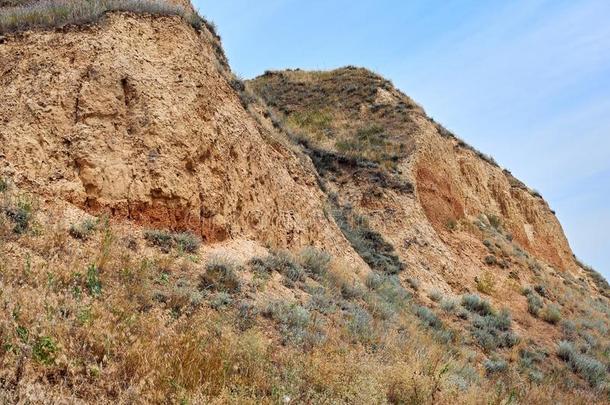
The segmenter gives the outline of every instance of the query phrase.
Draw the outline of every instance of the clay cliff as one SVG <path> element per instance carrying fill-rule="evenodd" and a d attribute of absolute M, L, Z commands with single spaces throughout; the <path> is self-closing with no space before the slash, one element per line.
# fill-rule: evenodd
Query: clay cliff
<path fill-rule="evenodd" d="M 0 300 L 5 314 L 0 318 L 0 400 L 17 403 L 450 403 L 522 402 L 604 403 L 608 396 L 610 288 L 602 276 L 576 259 L 554 213 L 540 195 L 426 115 L 424 109 L 382 77 L 363 68 L 348 67 L 326 72 L 279 71 L 244 82 L 233 76 L 214 25 L 195 14 L 190 2 L 113 1 L 88 3 L 102 8 L 70 8 L 80 2 L 8 2 L 0 2 L 0 153 Z M 31 14 L 38 6 L 48 15 Z"/>
<path fill-rule="evenodd" d="M 105 24 L 85 29 L 71 28 L 64 32 L 34 33 L 8 39 L 1 47 L 3 106 L 0 121 L 1 150 L 5 173 L 11 173 L 17 185 L 32 187 L 47 198 L 59 198 L 92 213 L 103 212 L 152 227 L 194 231 L 210 243 L 238 237 L 250 238 L 284 247 L 297 247 L 316 242 L 344 249 L 336 230 L 322 213 L 322 194 L 317 187 L 312 169 L 293 152 L 279 144 L 265 139 L 265 132 L 244 109 L 226 77 L 225 69 L 215 53 L 217 39 L 208 31 L 196 32 L 177 18 L 145 18 L 124 14 L 107 16 Z"/>

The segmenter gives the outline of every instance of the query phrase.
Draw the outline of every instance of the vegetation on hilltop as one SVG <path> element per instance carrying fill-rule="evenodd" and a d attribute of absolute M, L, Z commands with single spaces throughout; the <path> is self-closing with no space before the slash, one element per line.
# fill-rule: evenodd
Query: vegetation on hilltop
<path fill-rule="evenodd" d="M 168 16 L 175 15 L 181 17 L 196 29 L 200 30 L 204 25 L 216 36 L 216 30 L 214 26 L 196 13 L 191 12 L 180 6 L 172 4 L 164 0 L 98 0 L 94 1 L 80 0 L 73 1 L 65 0 L 45 0 L 33 2 L 29 1 L 9 0 L 2 2 L 0 6 L 15 6 L 3 10 L 0 16 L 0 33 L 8 33 L 40 28 L 44 29 L 60 27 L 67 25 L 77 25 L 94 23 L 100 20 L 107 12 L 116 11 L 124 11 L 142 14 L 163 15 Z"/>

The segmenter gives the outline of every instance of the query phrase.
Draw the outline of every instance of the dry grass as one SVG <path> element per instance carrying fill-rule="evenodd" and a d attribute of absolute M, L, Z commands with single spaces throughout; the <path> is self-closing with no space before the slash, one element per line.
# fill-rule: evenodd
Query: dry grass
<path fill-rule="evenodd" d="M 227 290 L 232 302 L 218 311 L 212 304 L 213 295 L 203 295 L 198 286 L 208 258 L 172 250 L 167 254 L 145 244 L 143 231 L 101 220 L 85 239 L 70 237 L 70 227 L 74 219 L 63 221 L 57 212 L 33 202 L 31 223 L 37 225 L 20 234 L 13 231 L 13 220 L 0 214 L 0 304 L 0 402 L 169 403 L 463 403 L 501 403 L 512 399 L 524 403 L 596 403 L 594 391 L 572 391 L 550 373 L 540 384 L 533 384 L 511 364 L 507 371 L 487 377 L 482 363 L 485 357 L 459 339 L 447 342 L 438 339 L 438 332 L 419 321 L 410 304 L 414 298 L 403 289 L 397 279 L 380 273 L 356 294 L 344 293 L 349 269 L 331 269 L 309 272 L 298 294 L 319 297 L 316 306 L 306 300 L 294 303 L 296 316 L 266 318 L 261 313 L 267 304 L 264 293 L 257 295 L 257 285 L 242 278 L 243 290 Z M 448 327 L 460 327 L 457 314 L 430 309 Z M 0 194 L 0 202 L 15 201 L 18 192 L 12 188 Z M 306 263 L 327 266 L 327 259 L 318 253 Z M 141 251 L 133 252 L 126 241 L 136 238 Z M 302 334 L 303 339 L 285 339 L 285 332 Z M 510 360 L 511 354 L 504 349 L 495 354 Z"/>
<path fill-rule="evenodd" d="M 179 6 L 168 3 L 162 0 L 104 0 L 92 1 L 78 0 L 74 1 L 64 0 L 44 0 L 37 2 L 24 4 L 4 10 L 0 16 L 0 33 L 16 32 L 39 28 L 45 29 L 73 25 L 87 24 L 97 22 L 108 12 L 115 11 L 125 11 L 143 14 L 161 15 L 170 16 L 175 15 L 181 17 L 195 28 L 200 29 L 202 25 L 207 23 L 196 14 L 190 12 Z"/>

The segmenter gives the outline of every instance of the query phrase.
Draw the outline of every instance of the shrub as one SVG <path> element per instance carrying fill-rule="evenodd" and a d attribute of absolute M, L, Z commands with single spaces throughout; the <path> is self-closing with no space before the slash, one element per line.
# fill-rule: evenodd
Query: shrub
<path fill-rule="evenodd" d="M 0 193 L 2 193 L 6 191 L 8 187 L 8 183 L 7 182 L 4 178 L 0 178 Z"/>
<path fill-rule="evenodd" d="M 300 281 L 304 281 L 306 275 L 305 271 L 302 266 L 298 263 L 296 261 L 290 253 L 286 251 L 280 251 L 272 254 L 272 264 L 276 271 L 280 272 L 285 277 L 289 280 L 293 282 Z"/>
<path fill-rule="evenodd" d="M 377 319 L 388 320 L 393 319 L 396 314 L 396 309 L 392 305 L 385 301 L 375 294 L 369 293 L 365 295 L 364 299 L 367 305 L 367 309 L 373 317 Z"/>
<path fill-rule="evenodd" d="M 610 285 L 603 275 L 602 275 L 590 266 L 587 265 L 578 259 L 576 258 L 577 263 L 587 274 L 593 281 L 595 285 L 599 288 L 603 295 L 610 299 Z"/>
<path fill-rule="evenodd" d="M 576 354 L 576 351 L 571 342 L 565 341 L 560 341 L 558 345 L 557 352 L 558 357 L 563 360 L 567 362 L 569 362 L 574 355 Z"/>
<path fill-rule="evenodd" d="M 562 320 L 560 323 L 561 330 L 563 335 L 566 340 L 573 340 L 577 338 L 577 328 L 575 323 L 571 320 L 567 319 L 568 320 Z"/>
<path fill-rule="evenodd" d="M 237 323 L 238 326 L 241 331 L 245 331 L 251 328 L 255 325 L 256 321 L 259 311 L 257 307 L 252 303 L 245 301 L 240 301 L 237 307 L 238 316 Z"/>
<path fill-rule="evenodd" d="M 192 253 L 196 253 L 200 246 L 200 239 L 193 234 L 189 232 L 186 232 L 173 235 L 173 238 L 179 249 L 183 252 Z"/>
<path fill-rule="evenodd" d="M 162 252 L 169 253 L 173 247 L 177 247 L 181 252 L 194 253 L 199 249 L 201 243 L 198 237 L 189 232 L 177 233 L 173 233 L 163 230 L 149 230 L 144 233 L 144 238 L 151 244 L 160 248 Z"/>
<path fill-rule="evenodd" d="M 441 329 L 444 327 L 443 323 L 437 315 L 432 312 L 429 308 L 421 306 L 415 306 L 415 313 L 417 317 L 421 320 L 423 324 L 434 329 Z"/>
<path fill-rule="evenodd" d="M 323 314 L 328 315 L 335 312 L 337 308 L 335 297 L 329 294 L 328 294 L 324 290 L 320 291 L 314 292 L 311 296 L 307 306 L 308 309 L 317 311 Z"/>
<path fill-rule="evenodd" d="M 550 304 L 545 307 L 541 313 L 541 316 L 543 320 L 551 324 L 557 324 L 561 319 L 561 314 L 560 309 L 557 305 L 553 304 Z"/>
<path fill-rule="evenodd" d="M 283 337 L 283 342 L 296 345 L 311 344 L 316 344 L 323 340 L 323 336 L 320 330 L 312 326 L 311 314 L 308 310 L 297 304 L 288 304 L 284 302 L 276 301 L 271 303 L 263 310 L 262 315 L 272 319 L 278 323 L 280 327 L 280 331 Z"/>
<path fill-rule="evenodd" d="M 70 236 L 76 239 L 85 240 L 89 239 L 91 233 L 95 230 L 97 225 L 97 221 L 89 218 L 79 224 L 74 224 L 70 226 L 69 232 Z"/>
<path fill-rule="evenodd" d="M 587 332 L 583 332 L 582 331 L 581 336 L 586 343 L 586 351 L 593 349 L 598 348 L 599 344 L 598 340 L 591 334 Z M 581 351 L 585 352 L 585 350 L 580 349 L 582 350 Z"/>
<path fill-rule="evenodd" d="M 534 316 L 538 316 L 541 309 L 542 309 L 543 305 L 542 299 L 533 291 L 529 289 L 525 289 L 524 293 L 526 297 L 528 306 L 528 312 Z"/>
<path fill-rule="evenodd" d="M 501 359 L 497 359 L 493 360 L 492 359 L 488 359 L 484 361 L 484 366 L 487 374 L 490 375 L 498 373 L 503 373 L 507 371 L 508 369 L 508 364 L 505 360 Z"/>
<path fill-rule="evenodd" d="M 277 271 L 283 275 L 290 282 L 304 281 L 307 275 L 320 281 L 328 272 L 331 256 L 324 252 L 311 247 L 307 247 L 302 251 L 297 260 L 290 252 L 282 250 L 271 251 L 269 256 L 253 258 L 249 263 L 254 272 L 260 276 L 267 278 L 273 271 Z"/>
<path fill-rule="evenodd" d="M 219 258 L 213 258 L 206 266 L 205 272 L 200 277 L 200 281 L 199 288 L 202 290 L 214 290 L 229 293 L 235 293 L 240 291 L 241 287 L 241 282 L 236 272 L 237 266 L 233 263 L 227 260 Z"/>
<path fill-rule="evenodd" d="M 213 309 L 220 310 L 225 308 L 231 305 L 233 301 L 231 295 L 226 292 L 222 291 L 220 291 L 214 295 L 210 303 L 210 304 Z"/>
<path fill-rule="evenodd" d="M 144 238 L 153 245 L 159 247 L 162 251 L 166 252 L 166 253 L 170 251 L 173 246 L 173 237 L 169 232 L 161 230 L 149 230 L 144 232 Z"/>
<path fill-rule="evenodd" d="M 348 309 L 348 319 L 347 328 L 350 334 L 358 341 L 365 344 L 369 344 L 373 342 L 376 336 L 373 326 L 373 318 L 366 310 L 358 306 L 354 305 Z"/>
<path fill-rule="evenodd" d="M 499 231 L 503 230 L 502 229 L 502 221 L 500 217 L 496 215 L 492 214 L 488 214 L 487 216 L 490 224 L 493 228 Z"/>
<path fill-rule="evenodd" d="M 271 256 L 264 257 L 266 258 L 256 257 L 252 258 L 248 263 L 248 264 L 252 269 L 255 274 L 261 277 L 266 278 L 270 276 L 274 269 L 272 260 L 270 260 Z"/>
<path fill-rule="evenodd" d="M 327 274 L 331 260 L 331 256 L 325 252 L 312 247 L 307 247 L 301 251 L 299 258 L 301 264 L 307 273 L 314 278 L 319 280 Z"/>
<path fill-rule="evenodd" d="M 542 297 L 548 298 L 548 292 L 547 288 L 543 285 L 536 285 L 534 288 L 535 291 Z"/>
<path fill-rule="evenodd" d="M 600 386 L 606 380 L 606 367 L 604 364 L 593 358 L 583 354 L 578 355 L 573 357 L 570 364 L 573 369 L 586 380 L 588 381 L 591 386 L 596 387 Z"/>
<path fill-rule="evenodd" d="M 463 296 L 461 302 L 462 306 L 469 310 L 470 312 L 474 312 L 484 316 L 487 315 L 493 314 L 493 309 L 487 300 L 482 299 L 477 295 L 472 294 L 468 294 Z"/>
<path fill-rule="evenodd" d="M 283 275 L 291 282 L 304 281 L 306 275 L 305 270 L 294 258 L 288 251 L 279 250 L 281 251 L 273 251 L 265 258 L 260 261 L 258 265 L 264 267 L 262 268 L 271 269 L 277 271 Z"/>
<path fill-rule="evenodd" d="M 144 13 L 156 15 L 177 15 L 181 17 L 195 28 L 200 29 L 203 24 L 209 25 L 200 17 L 195 14 L 188 12 L 183 8 L 163 1 L 135 0 L 74 1 L 73 2 L 55 0 L 49 1 L 36 2 L 32 4 L 27 4 L 3 11 L 0 15 L 0 33 L 20 31 L 36 28 L 42 28 L 59 27 L 70 24 L 86 24 L 98 21 L 109 11 L 128 11 L 138 13 Z"/>
<path fill-rule="evenodd" d="M 520 357 L 520 363 L 522 367 L 527 368 L 531 368 L 542 362 L 545 358 L 544 355 L 537 351 L 533 351 L 528 349 L 521 349 L 519 353 Z"/>
<path fill-rule="evenodd" d="M 364 296 L 365 293 L 363 289 L 360 284 L 354 281 L 350 282 L 345 281 L 340 283 L 340 289 L 341 295 L 344 299 L 349 300 L 358 299 Z"/>
<path fill-rule="evenodd" d="M 511 320 L 510 313 L 506 310 L 502 310 L 498 315 L 490 314 L 483 316 L 475 316 L 473 320 L 472 333 L 480 345 L 486 350 L 493 350 L 497 348 L 508 347 L 514 347 L 519 341 L 519 337 L 511 331 Z"/>
<path fill-rule="evenodd" d="M 598 387 L 605 381 L 606 375 L 606 368 L 604 364 L 593 358 L 578 352 L 570 342 L 564 341 L 560 341 L 558 345 L 557 352 L 558 357 L 568 364 L 571 369 L 589 382 L 592 387 Z"/>
<path fill-rule="evenodd" d="M 449 313 L 453 312 L 456 308 L 457 307 L 457 303 L 455 299 L 443 299 L 441 302 L 440 306 L 442 310 Z"/>
<path fill-rule="evenodd" d="M 412 295 L 403 288 L 398 279 L 394 276 L 377 276 L 379 277 L 374 284 L 373 293 L 366 295 L 367 302 L 372 309 L 374 314 L 380 314 L 383 318 L 388 319 L 399 311 L 403 310 L 411 299 Z"/>
<path fill-rule="evenodd" d="M 374 290 L 378 288 L 382 284 L 384 280 L 383 277 L 376 273 L 372 272 L 367 277 L 365 281 L 365 284 L 369 289 Z"/>
<path fill-rule="evenodd" d="M 492 255 L 487 255 L 484 260 L 485 264 L 490 265 L 488 266 L 496 265 L 498 262 L 496 256 Z"/>

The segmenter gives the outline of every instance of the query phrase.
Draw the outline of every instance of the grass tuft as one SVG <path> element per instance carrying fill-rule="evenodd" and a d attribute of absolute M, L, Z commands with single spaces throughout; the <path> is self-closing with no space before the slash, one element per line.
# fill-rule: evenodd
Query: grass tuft
<path fill-rule="evenodd" d="M 313 247 L 306 247 L 301 252 L 299 258 L 300 263 L 308 274 L 314 278 L 320 280 L 327 274 L 332 257 L 327 253 Z"/>
<path fill-rule="evenodd" d="M 206 264 L 205 271 L 200 277 L 200 281 L 199 286 L 200 290 L 207 291 L 211 290 L 228 293 L 235 293 L 241 291 L 241 281 L 237 273 L 238 267 L 231 261 L 221 258 L 214 258 Z"/>
<path fill-rule="evenodd" d="M 560 309 L 557 305 L 553 304 L 548 304 L 541 312 L 541 316 L 543 320 L 551 324 L 555 325 L 560 321 L 562 317 Z"/>

